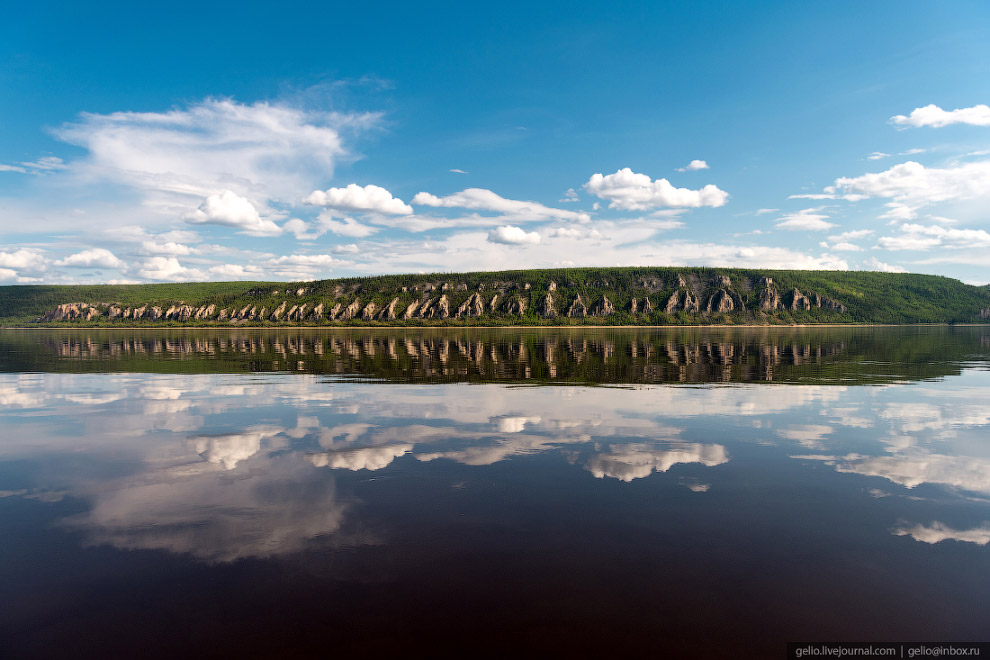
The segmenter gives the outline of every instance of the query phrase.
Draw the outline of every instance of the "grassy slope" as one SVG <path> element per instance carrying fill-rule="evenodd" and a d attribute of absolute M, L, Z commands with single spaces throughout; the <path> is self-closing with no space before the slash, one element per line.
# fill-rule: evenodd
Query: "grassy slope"
<path fill-rule="evenodd" d="M 524 318 L 498 313 L 461 321 L 413 320 L 399 323 L 409 325 L 465 324 L 470 325 L 535 324 L 598 324 L 781 323 L 952 323 L 977 321 L 979 310 L 990 308 L 990 287 L 975 287 L 941 276 L 868 272 L 807 271 L 780 271 L 751 269 L 645 268 L 587 268 L 467 273 L 459 274 L 398 275 L 330 280 L 305 283 L 272 283 L 250 282 L 129 285 L 23 286 L 0 287 L 0 323 L 11 325 L 27 323 L 63 302 L 116 302 L 126 306 L 147 303 L 166 304 L 181 301 L 194 305 L 212 303 L 222 306 L 256 305 L 271 310 L 286 299 L 291 304 L 307 303 L 311 306 L 335 299 L 346 304 L 357 296 L 363 305 L 373 300 L 381 307 L 397 296 L 400 310 L 424 294 L 410 290 L 424 283 L 450 283 L 453 288 L 447 292 L 453 310 L 482 284 L 486 298 L 498 283 L 530 284 L 530 290 L 514 289 L 507 294 L 528 296 L 530 304 Z M 631 316 L 626 310 L 632 296 L 642 300 L 647 294 L 657 310 L 676 289 L 679 274 L 703 295 L 712 291 L 716 275 L 729 275 L 734 290 L 750 309 L 725 315 L 663 314 L 658 311 L 651 317 Z M 785 297 L 795 286 L 806 294 L 813 292 L 844 304 L 849 310 L 844 314 L 815 309 L 809 312 L 782 311 L 770 318 L 753 309 L 759 296 L 760 282 L 765 275 L 773 278 L 780 294 Z M 607 318 L 541 320 L 536 313 L 536 302 L 546 294 L 551 281 L 558 285 L 554 296 L 562 313 L 578 293 L 589 307 L 606 294 L 619 311 Z M 640 284 L 645 278 L 660 282 L 649 291 Z M 300 287 L 308 289 L 302 297 L 284 294 Z M 467 284 L 467 290 L 456 290 L 458 284 Z"/>

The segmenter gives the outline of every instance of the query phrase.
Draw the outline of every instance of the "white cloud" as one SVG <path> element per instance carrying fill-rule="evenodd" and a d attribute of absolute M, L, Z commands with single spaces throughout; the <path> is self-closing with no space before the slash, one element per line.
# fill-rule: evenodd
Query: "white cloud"
<path fill-rule="evenodd" d="M 861 251 L 864 249 L 857 245 L 847 242 L 839 242 L 832 245 L 830 249 L 841 252 L 850 252 Z"/>
<path fill-rule="evenodd" d="M 163 241 L 147 240 L 141 242 L 141 251 L 145 254 L 150 255 L 183 256 L 199 252 L 198 251 L 186 245 L 172 241 Z"/>
<path fill-rule="evenodd" d="M 829 236 L 829 240 L 839 242 L 854 240 L 872 235 L 875 231 L 866 229 L 855 230 L 839 233 L 841 234 Z"/>
<path fill-rule="evenodd" d="M 214 266 L 208 269 L 209 274 L 214 278 L 235 280 L 246 279 L 256 279 L 264 275 L 264 271 L 256 266 L 248 266 L 233 264 L 222 264 L 224 265 Z"/>
<path fill-rule="evenodd" d="M 916 207 L 951 200 L 965 200 L 986 196 L 990 191 L 990 161 L 981 161 L 963 164 L 947 168 L 927 168 L 913 160 L 893 166 L 884 172 L 866 174 L 859 177 L 844 177 L 836 179 L 834 187 L 826 188 L 826 192 L 844 191 L 874 197 L 889 198 L 901 206 Z"/>
<path fill-rule="evenodd" d="M 863 194 L 848 194 L 842 195 L 834 193 L 804 193 L 802 194 L 796 194 L 788 196 L 788 199 L 830 200 L 842 200 L 854 202 L 869 198 Z"/>
<path fill-rule="evenodd" d="M 990 126 L 990 106 L 983 104 L 967 108 L 956 109 L 951 111 L 946 111 L 933 104 L 914 109 L 908 116 L 898 115 L 891 117 L 890 122 L 895 125 L 907 127 L 942 127 L 958 123 L 976 126 Z"/>
<path fill-rule="evenodd" d="M 137 189 L 202 197 L 224 189 L 265 198 L 293 199 L 316 187 L 317 182 L 331 177 L 337 160 L 349 156 L 338 133 L 342 127 L 361 129 L 377 124 L 378 115 L 318 112 L 262 102 L 249 105 L 226 99 L 207 99 L 184 108 L 161 112 L 116 112 L 104 115 L 83 112 L 77 122 L 67 124 L 54 131 L 58 138 L 89 150 L 88 158 L 72 166 L 82 175 L 133 185 Z"/>
<path fill-rule="evenodd" d="M 26 248 L 21 248 L 10 252 L 4 251 L 0 251 L 0 268 L 12 269 L 19 272 L 20 275 L 27 274 L 34 275 L 39 274 L 45 271 L 47 266 L 47 260 L 39 251 Z"/>
<path fill-rule="evenodd" d="M 569 188 L 564 194 L 562 198 L 557 201 L 563 203 L 575 203 L 580 201 L 577 193 L 574 188 Z"/>
<path fill-rule="evenodd" d="M 326 275 L 331 271 L 335 261 L 330 254 L 317 254 L 315 255 L 286 255 L 270 259 L 266 263 L 267 267 L 276 275 L 280 277 L 285 277 L 295 280 L 307 280 Z"/>
<path fill-rule="evenodd" d="M 302 201 L 307 204 L 351 211 L 374 212 L 395 215 L 408 215 L 413 213 L 412 207 L 406 204 L 401 199 L 395 198 L 387 189 L 374 185 L 360 186 L 352 183 L 343 188 L 330 188 L 324 191 L 318 190 L 314 191 Z"/>
<path fill-rule="evenodd" d="M 758 216 L 777 212 L 781 209 L 773 208 L 761 208 L 756 211 L 755 215 Z"/>
<path fill-rule="evenodd" d="M 586 221 L 590 218 L 584 213 L 551 208 L 536 202 L 506 199 L 487 189 L 470 188 L 442 198 L 422 191 L 413 197 L 412 203 L 420 206 L 460 208 L 475 210 L 496 212 L 531 220 L 562 219 Z"/>
<path fill-rule="evenodd" d="M 787 214 L 781 216 L 780 221 L 774 225 L 778 228 L 795 231 L 801 230 L 814 231 L 821 231 L 830 229 L 838 225 L 825 221 L 829 216 L 820 212 L 823 208 L 810 208 L 801 210 L 795 213 Z"/>
<path fill-rule="evenodd" d="M 898 266 L 885 263 L 872 256 L 866 263 L 871 270 L 890 273 L 904 273 L 908 272 L 905 268 Z"/>
<path fill-rule="evenodd" d="M 117 269 L 125 267 L 126 264 L 118 258 L 110 251 L 104 248 L 92 248 L 71 255 L 53 263 L 57 266 L 101 268 Z"/>
<path fill-rule="evenodd" d="M 142 278 L 148 280 L 181 281 L 204 279 L 204 273 L 198 269 L 183 267 L 175 257 L 166 257 L 156 256 L 148 259 L 138 268 L 137 275 Z"/>
<path fill-rule="evenodd" d="M 62 159 L 54 156 L 46 156 L 35 161 L 25 162 L 21 162 L 15 165 L 0 164 L 0 171 L 9 171 L 21 173 L 40 175 L 50 173 L 54 171 L 63 170 L 67 167 Z"/>
<path fill-rule="evenodd" d="M 710 168 L 706 161 L 696 159 L 691 161 L 688 165 L 677 169 L 678 172 L 694 171 L 710 169 Z"/>
<path fill-rule="evenodd" d="M 538 232 L 526 232 L 521 228 L 513 226 L 501 226 L 491 230 L 488 234 L 487 240 L 494 243 L 520 245 L 527 244 L 531 245 L 540 243 L 541 238 Z"/>
<path fill-rule="evenodd" d="M 272 221 L 261 218 L 255 206 L 248 200 L 229 190 L 225 190 L 221 193 L 211 195 L 199 206 L 197 210 L 186 216 L 186 221 L 192 224 L 213 224 L 238 228 L 251 235 L 260 236 L 273 236 L 281 233 L 282 229 Z"/>
<path fill-rule="evenodd" d="M 868 160 L 877 160 L 885 158 L 890 157 L 891 154 L 882 152 L 873 152 L 867 155 Z"/>
<path fill-rule="evenodd" d="M 468 174 L 470 173 L 466 171 L 458 168 L 452 168 L 448 171 L 452 173 L 463 174 Z"/>
<path fill-rule="evenodd" d="M 894 530 L 893 534 L 900 536 L 910 536 L 917 541 L 932 544 L 947 540 L 953 540 L 972 543 L 979 545 L 987 545 L 990 541 L 990 524 L 984 524 L 983 526 L 967 530 L 957 530 L 937 521 L 927 526 L 920 524 L 909 526 L 903 526 Z"/>
<path fill-rule="evenodd" d="M 586 190 L 600 198 L 608 200 L 610 208 L 629 210 L 646 210 L 663 207 L 691 208 L 700 207 L 719 207 L 725 205 L 729 195 L 711 183 L 698 190 L 683 188 L 676 188 L 666 179 L 651 180 L 648 175 L 635 173 L 628 167 L 606 176 L 599 173 L 594 174 L 584 186 Z"/>
<path fill-rule="evenodd" d="M 325 211 L 320 214 L 317 223 L 320 229 L 342 236 L 357 238 L 363 238 L 371 235 L 379 231 L 378 228 L 363 224 L 349 217 L 343 217 L 336 219 L 330 211 Z"/>
<path fill-rule="evenodd" d="M 903 234 L 898 236 L 887 236 L 878 238 L 878 247 L 890 250 L 924 250 L 931 247 L 968 248 L 990 247 L 990 233 L 985 230 L 967 229 L 961 229 L 936 225 L 927 226 L 908 223 L 899 226 Z"/>

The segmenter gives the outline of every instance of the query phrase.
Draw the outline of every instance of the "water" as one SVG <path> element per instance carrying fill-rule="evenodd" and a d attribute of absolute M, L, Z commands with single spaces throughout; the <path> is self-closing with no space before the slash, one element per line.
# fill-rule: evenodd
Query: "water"
<path fill-rule="evenodd" d="M 980 640 L 990 625 L 990 328 L 689 329 L 685 330 L 5 331 L 0 337 L 0 650 L 9 657 L 320 657 L 380 653 L 473 656 L 645 653 L 689 657 L 783 657 L 785 642 L 804 640 Z"/>

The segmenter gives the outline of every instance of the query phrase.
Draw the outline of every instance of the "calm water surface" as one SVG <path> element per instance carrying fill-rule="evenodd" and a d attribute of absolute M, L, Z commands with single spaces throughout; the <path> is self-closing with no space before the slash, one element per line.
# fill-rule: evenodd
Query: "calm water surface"
<path fill-rule="evenodd" d="M 0 334 L 0 651 L 4 657 L 342 657 L 380 652 L 448 656 L 673 654 L 689 657 L 784 657 L 784 642 L 803 640 L 986 640 L 990 618 L 990 328 L 452 331 L 5 331 Z"/>

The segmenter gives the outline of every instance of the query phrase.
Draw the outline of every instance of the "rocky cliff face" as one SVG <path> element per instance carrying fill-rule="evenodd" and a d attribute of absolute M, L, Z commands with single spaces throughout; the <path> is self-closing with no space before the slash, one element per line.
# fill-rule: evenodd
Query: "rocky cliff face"
<path fill-rule="evenodd" d="M 633 319 L 639 323 L 665 320 L 654 316 L 657 309 L 668 315 L 682 313 L 697 316 L 699 322 L 712 315 L 732 315 L 742 320 L 764 320 L 777 314 L 790 321 L 791 315 L 817 310 L 840 314 L 847 312 L 845 305 L 809 290 L 791 286 L 782 295 L 772 277 L 685 270 L 681 272 L 666 271 L 665 277 L 640 277 L 630 281 L 606 272 L 587 277 L 569 277 L 539 280 L 536 284 L 512 279 L 507 273 L 505 279 L 468 282 L 437 279 L 396 287 L 375 280 L 274 289 L 268 286 L 249 292 L 255 303 L 236 297 L 225 305 L 212 302 L 197 305 L 180 301 L 127 306 L 120 303 L 63 303 L 36 320 L 43 322 L 77 322 L 94 321 L 121 323 L 129 320 L 187 323 L 201 322 L 219 324 L 270 323 L 390 322 L 404 320 L 479 319 L 496 323 L 508 317 L 523 317 L 527 320 L 565 318 L 614 317 L 614 323 Z M 988 318 L 989 310 L 976 310 L 982 319 Z"/>

